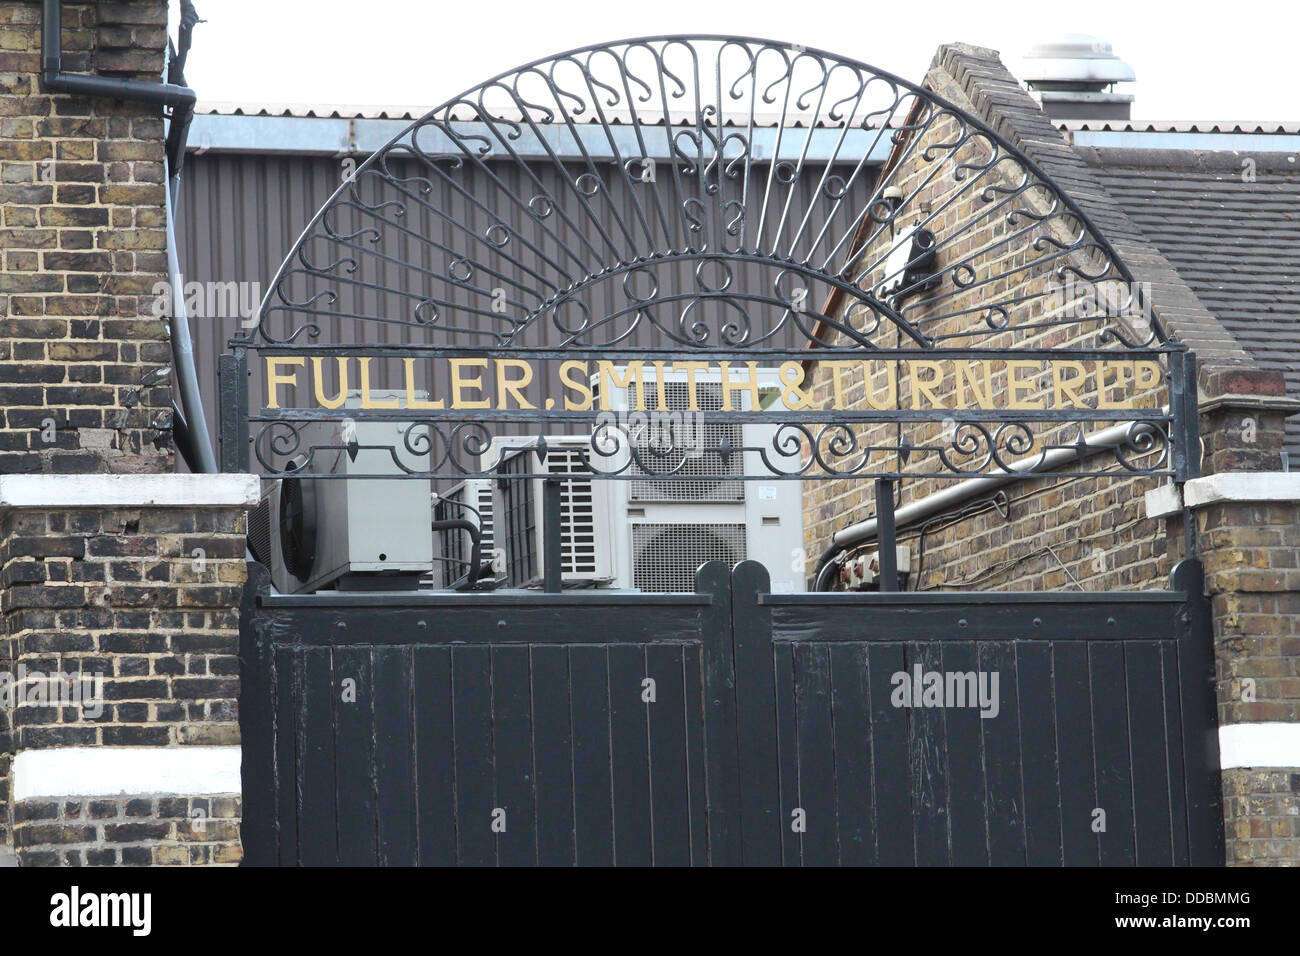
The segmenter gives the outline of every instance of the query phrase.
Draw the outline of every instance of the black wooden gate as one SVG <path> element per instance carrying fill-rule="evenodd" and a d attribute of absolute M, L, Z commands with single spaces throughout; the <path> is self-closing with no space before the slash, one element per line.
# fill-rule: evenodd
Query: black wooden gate
<path fill-rule="evenodd" d="M 242 620 L 245 860 L 252 864 L 1028 864 L 1033 865 L 1220 864 L 1222 841 L 1210 630 L 1199 565 L 1185 561 L 1173 574 L 1173 590 L 1116 594 L 770 594 L 765 569 L 747 562 L 730 573 L 716 561 L 700 568 L 696 594 L 565 593 L 269 596 L 265 569 L 252 564 Z"/>

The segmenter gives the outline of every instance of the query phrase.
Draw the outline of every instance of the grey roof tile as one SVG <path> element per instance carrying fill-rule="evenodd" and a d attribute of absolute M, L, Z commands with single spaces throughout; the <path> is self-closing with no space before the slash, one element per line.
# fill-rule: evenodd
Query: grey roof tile
<path fill-rule="evenodd" d="M 1099 148 L 1079 152 L 1093 164 L 1095 177 L 1167 259 L 1205 305 L 1261 367 L 1283 371 L 1292 397 L 1300 397 L 1300 168 L 1285 157 L 1258 163 L 1253 182 L 1244 180 L 1240 155 L 1173 150 L 1124 150 Z M 1300 460 L 1300 415 L 1288 421 L 1288 451 Z"/>

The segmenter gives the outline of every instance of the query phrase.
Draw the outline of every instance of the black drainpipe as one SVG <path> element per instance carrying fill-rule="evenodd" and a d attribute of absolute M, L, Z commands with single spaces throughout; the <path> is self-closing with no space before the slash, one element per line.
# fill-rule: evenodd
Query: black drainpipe
<path fill-rule="evenodd" d="M 43 0 L 41 87 L 43 91 L 119 99 L 170 107 L 174 110 L 173 123 L 183 118 L 183 125 L 188 125 L 188 116 L 192 113 L 197 97 L 192 89 L 172 83 L 156 83 L 62 72 L 61 41 L 61 0 Z"/>

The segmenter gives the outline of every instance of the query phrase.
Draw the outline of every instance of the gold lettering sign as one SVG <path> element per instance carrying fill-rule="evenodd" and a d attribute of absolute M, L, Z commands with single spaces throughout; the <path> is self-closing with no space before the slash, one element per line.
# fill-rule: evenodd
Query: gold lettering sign
<path fill-rule="evenodd" d="M 665 389 L 666 372 L 685 375 L 688 411 L 699 411 L 699 385 L 711 373 L 722 380 L 721 412 L 758 407 L 761 399 L 758 361 L 560 361 L 541 375 L 535 362 L 516 358 L 401 358 L 400 380 L 380 398 L 372 394 L 372 380 L 378 375 L 370 356 L 265 356 L 266 409 L 281 409 L 283 401 L 298 402 L 293 407 L 341 408 L 354 382 L 361 408 L 403 410 L 532 410 L 538 407 L 525 391 L 531 385 L 541 389 L 543 408 L 570 411 L 609 410 L 614 389 L 629 389 L 636 411 L 671 411 Z M 777 397 L 768 408 L 778 410 L 888 411 L 898 408 L 932 411 L 1030 410 L 1065 411 L 1074 409 L 1111 410 L 1160 407 L 1157 391 L 1165 378 L 1162 366 L 1154 360 L 967 358 L 956 354 L 952 358 L 821 360 L 822 373 L 808 372 L 800 361 L 784 361 L 777 366 Z M 422 371 L 424 380 L 446 383 L 446 395 L 428 395 L 416 385 Z M 814 385 L 823 381 L 830 387 L 814 392 Z"/>

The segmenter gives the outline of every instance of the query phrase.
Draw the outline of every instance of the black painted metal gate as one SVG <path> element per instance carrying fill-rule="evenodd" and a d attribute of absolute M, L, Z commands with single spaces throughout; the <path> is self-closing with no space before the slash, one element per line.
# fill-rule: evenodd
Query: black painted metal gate
<path fill-rule="evenodd" d="M 771 594 L 761 565 L 702 566 L 695 594 L 645 595 L 607 592 L 268 596 L 264 568 L 251 564 L 242 625 L 245 859 L 250 864 L 1067 864 L 1220 864 L 1222 840 L 1210 631 L 1199 565 L 1187 561 L 1174 571 L 1172 590 L 1118 594 Z"/>

